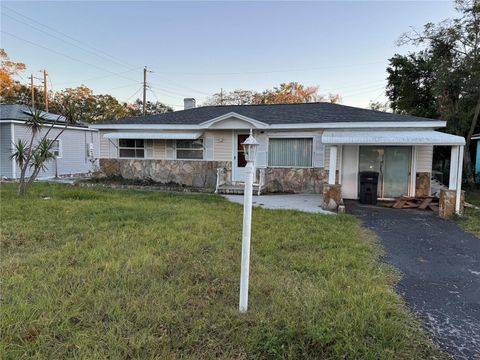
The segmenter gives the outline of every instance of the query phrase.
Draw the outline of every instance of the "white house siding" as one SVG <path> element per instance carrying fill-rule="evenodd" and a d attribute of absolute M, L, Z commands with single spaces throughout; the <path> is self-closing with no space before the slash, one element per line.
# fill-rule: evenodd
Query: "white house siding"
<path fill-rule="evenodd" d="M 10 160 L 11 151 L 12 147 L 11 134 L 11 123 L 2 123 L 0 126 L 0 176 L 9 178 L 13 178 L 12 171 L 12 160 Z"/>
<path fill-rule="evenodd" d="M 39 173 L 39 178 L 45 178 L 54 177 L 56 172 L 56 165 L 58 175 L 62 175 L 86 173 L 96 170 L 97 162 L 93 163 L 89 160 L 87 153 L 89 144 L 93 142 L 93 147 L 94 151 L 93 158 L 99 159 L 99 145 L 98 132 L 89 130 L 77 129 L 66 129 L 59 137 L 61 145 L 61 156 L 57 160 L 57 166 L 54 161 L 50 161 L 46 164 L 47 169 Z M 15 124 L 14 129 L 15 139 L 22 139 L 29 142 L 31 136 L 31 132 L 27 127 L 21 124 Z M 52 139 L 62 130 L 58 128 L 53 128 L 47 136 Z M 48 128 L 45 127 L 37 137 L 38 140 L 44 135 Z M 20 171 L 17 164 L 16 168 L 17 176 Z M 31 174 L 29 169 L 27 174 Z"/>
<path fill-rule="evenodd" d="M 429 145 L 430 146 L 416 146 L 416 173 L 423 172 L 431 173 L 432 169 L 433 153 L 433 146 Z"/>
<path fill-rule="evenodd" d="M 118 151 L 117 150 L 118 144 L 118 140 L 116 139 L 110 139 L 104 138 L 105 133 L 109 133 L 113 131 L 99 131 L 100 151 L 100 158 L 108 159 L 113 158 L 117 158 Z"/>
<path fill-rule="evenodd" d="M 157 159 L 162 160 L 166 159 L 166 145 L 165 140 L 153 140 L 153 159 Z"/>
<path fill-rule="evenodd" d="M 213 159 L 217 161 L 232 161 L 232 142 L 233 138 L 231 130 L 223 130 L 221 131 L 210 131 L 206 132 L 206 136 L 213 137 Z"/>

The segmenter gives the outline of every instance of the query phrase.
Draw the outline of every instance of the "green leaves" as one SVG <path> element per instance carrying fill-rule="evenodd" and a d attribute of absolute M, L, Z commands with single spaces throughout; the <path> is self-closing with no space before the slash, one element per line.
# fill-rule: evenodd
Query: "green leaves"
<path fill-rule="evenodd" d="M 34 168 L 39 171 L 47 169 L 46 163 L 50 160 L 55 158 L 54 154 L 50 151 L 53 145 L 54 140 L 46 139 L 48 138 L 43 138 L 39 143 L 35 149 L 33 150 L 32 159 L 30 166 Z"/>
<path fill-rule="evenodd" d="M 21 139 L 18 139 L 16 143 L 13 143 L 13 151 L 9 158 L 14 159 L 21 169 L 23 166 L 27 159 L 28 153 L 28 144 L 25 140 Z"/>

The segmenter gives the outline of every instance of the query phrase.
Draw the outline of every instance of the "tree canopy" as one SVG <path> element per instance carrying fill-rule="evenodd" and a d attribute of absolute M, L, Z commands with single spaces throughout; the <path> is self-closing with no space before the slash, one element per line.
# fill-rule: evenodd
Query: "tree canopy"
<path fill-rule="evenodd" d="M 387 69 L 388 75 L 387 95 L 390 101 L 391 108 L 395 112 L 442 119 L 447 121 L 447 132 L 466 137 L 464 160 L 465 174 L 468 181 L 473 183 L 473 170 L 471 158 L 471 138 L 474 132 L 480 131 L 480 124 L 478 120 L 480 109 L 480 0 L 458 0 L 454 3 L 459 14 L 458 18 L 446 20 L 438 24 L 429 23 L 425 25 L 422 31 L 413 30 L 402 35 L 399 44 L 412 44 L 422 48 L 418 51 L 405 55 L 397 54 L 393 56 Z"/>
<path fill-rule="evenodd" d="M 259 92 L 251 90 L 237 89 L 233 91 L 224 93 L 222 92 L 213 94 L 205 103 L 205 105 L 241 105 L 264 104 L 295 103 L 303 103 L 328 101 L 334 103 L 340 102 L 341 98 L 339 94 L 332 94 L 324 95 L 320 94 L 318 86 L 306 86 L 293 81 L 289 83 L 281 83 L 279 86 Z"/>

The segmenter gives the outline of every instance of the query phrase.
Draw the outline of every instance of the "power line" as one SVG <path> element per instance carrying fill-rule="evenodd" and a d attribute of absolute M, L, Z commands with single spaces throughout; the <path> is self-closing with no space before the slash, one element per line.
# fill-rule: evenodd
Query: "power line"
<path fill-rule="evenodd" d="M 105 71 L 128 80 L 135 81 L 136 83 L 136 80 L 120 75 L 102 67 L 96 65 L 70 56 L 53 49 L 47 47 L 33 42 L 3 30 L 0 30 L 3 33 L 17 39 L 28 43 L 35 46 L 42 48 L 46 50 L 62 56 L 74 61 L 82 63 L 86 65 L 94 67 L 103 71 Z"/>
<path fill-rule="evenodd" d="M 135 71 L 141 69 L 141 67 L 137 67 L 139 68 L 129 70 L 122 72 L 113 73 L 108 75 L 98 76 L 100 77 L 95 77 L 83 80 L 71 81 L 67 82 L 63 82 L 55 83 L 55 85 L 73 84 L 78 83 L 83 83 L 88 81 L 92 81 L 105 78 L 123 74 Z M 137 83 L 138 83 L 138 81 L 134 82 Z"/>
<path fill-rule="evenodd" d="M 181 88 L 197 93 L 205 95 L 211 95 L 207 93 L 206 92 L 182 85 L 176 82 L 164 77 L 158 73 L 156 71 L 153 75 L 153 76 L 162 77 L 162 81 L 165 82 L 169 83 L 172 85 L 178 87 L 176 88 Z"/>
<path fill-rule="evenodd" d="M 123 66 L 125 66 L 123 64 L 115 60 L 108 59 L 108 58 L 84 47 L 75 44 L 60 37 L 43 30 L 28 23 L 17 19 L 8 14 L 4 14 L 5 16 L 18 22 L 28 26 L 49 36 L 53 38 L 57 39 L 65 43 L 75 47 L 79 49 L 94 55 L 100 58 L 105 59 L 109 61 L 112 61 Z"/>
<path fill-rule="evenodd" d="M 154 96 L 157 101 L 157 102 L 161 103 L 165 105 L 178 107 L 182 107 L 183 105 L 167 103 L 160 101 L 155 92 L 149 87 L 148 90 L 150 90 L 150 91 Z"/>
<path fill-rule="evenodd" d="M 161 72 L 167 74 L 180 75 L 178 74 L 185 75 L 234 75 L 257 74 L 285 73 L 290 72 L 297 72 L 314 71 L 330 69 L 335 68 L 347 68 L 360 66 L 364 66 L 382 63 L 385 63 L 385 61 L 374 61 L 376 62 L 361 63 L 346 65 L 338 65 L 319 67 L 314 68 L 292 69 L 279 70 L 265 71 L 253 71 L 231 72 L 198 72 L 194 73 L 178 72 Z"/>
<path fill-rule="evenodd" d="M 167 90 L 168 89 L 159 88 L 155 86 L 150 85 L 150 87 L 154 88 L 159 91 L 162 92 L 169 94 L 181 96 L 183 96 L 184 98 L 185 94 L 173 91 Z"/>
<path fill-rule="evenodd" d="M 63 36 L 93 50 L 96 52 L 103 54 L 111 60 L 109 61 L 113 61 L 125 67 L 136 67 L 136 65 L 133 65 L 126 62 L 117 60 L 117 58 L 109 54 L 102 50 L 96 48 L 75 38 L 60 31 L 50 26 L 44 24 L 11 8 L 6 6 L 3 3 L 2 6 L 3 8 L 39 25 Z M 45 33 L 45 31 L 37 28 L 30 24 L 24 23 L 25 24 Z M 10 16 L 9 17 L 21 23 L 21 21 Z M 46 33 L 50 36 L 58 38 L 59 37 Z M 93 53 L 91 50 L 82 49 L 86 51 Z M 59 39 L 65 42 L 68 42 L 63 39 Z M 74 44 L 71 45 L 75 46 L 80 47 Z M 100 56 L 100 55 L 94 53 L 95 55 Z"/>
<path fill-rule="evenodd" d="M 360 92 L 351 93 L 346 95 L 340 95 L 343 97 L 350 97 L 363 94 L 366 93 L 370 93 L 376 91 L 377 91 L 384 88 L 384 86 L 380 86 L 379 88 L 378 86 L 375 88 L 370 89 L 372 90 L 366 89 Z"/>
<path fill-rule="evenodd" d="M 132 95 L 127 98 L 124 102 L 126 102 L 130 101 L 131 97 L 132 98 L 138 93 L 142 90 L 143 86 L 143 85 L 137 89 Z"/>

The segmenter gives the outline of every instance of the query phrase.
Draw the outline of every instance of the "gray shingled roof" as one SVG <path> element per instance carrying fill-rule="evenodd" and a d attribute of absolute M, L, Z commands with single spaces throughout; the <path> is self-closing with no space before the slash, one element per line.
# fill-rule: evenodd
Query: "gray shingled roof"
<path fill-rule="evenodd" d="M 322 102 L 322 103 L 287 104 L 261 105 L 239 105 L 217 106 L 208 106 L 154 115 L 131 117 L 120 119 L 116 121 L 109 121 L 110 124 L 172 124 L 195 125 L 232 112 L 269 124 L 289 124 L 347 122 L 404 122 L 427 121 L 435 121 L 438 119 L 430 119 L 382 112 L 336 104 Z"/>
<path fill-rule="evenodd" d="M 28 121 L 31 117 L 31 108 L 28 106 L 20 104 L 0 104 L 0 121 L 12 120 L 21 121 Z M 42 111 L 41 115 L 45 122 L 51 122 L 61 123 L 65 121 L 65 119 L 62 115 Z M 80 127 L 88 127 L 85 123 L 76 123 L 71 126 Z"/>

